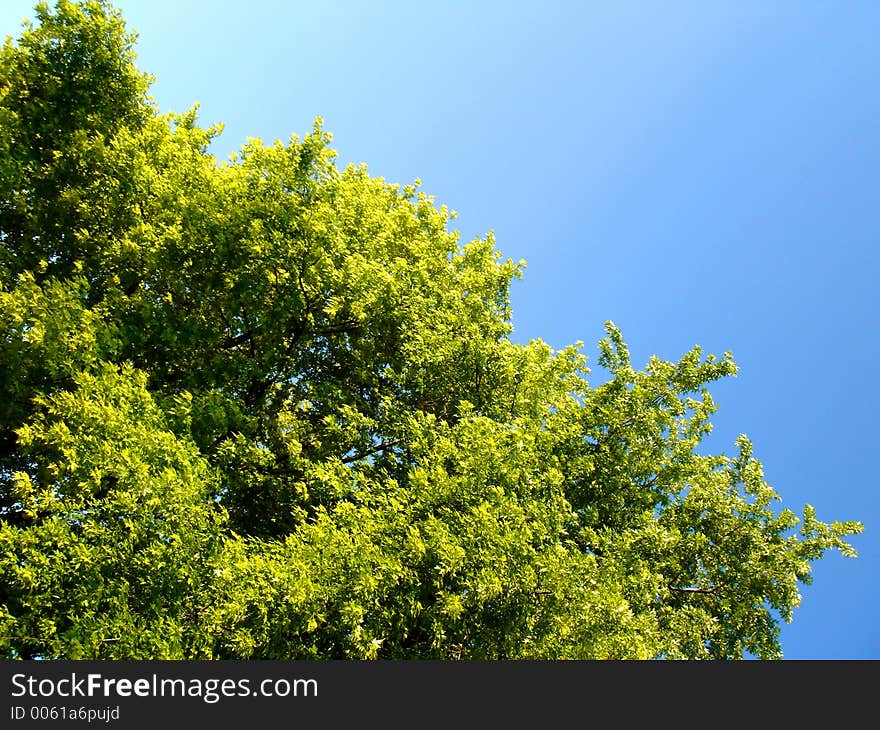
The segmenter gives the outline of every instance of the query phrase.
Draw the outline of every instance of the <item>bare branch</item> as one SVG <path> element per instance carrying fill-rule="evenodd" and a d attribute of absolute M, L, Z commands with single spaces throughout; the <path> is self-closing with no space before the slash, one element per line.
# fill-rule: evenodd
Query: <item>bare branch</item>
<path fill-rule="evenodd" d="M 390 441 L 384 442 L 372 448 L 342 459 L 342 463 L 350 463 L 359 460 L 375 453 L 382 452 L 390 448 L 401 443 L 403 439 L 399 438 Z"/>

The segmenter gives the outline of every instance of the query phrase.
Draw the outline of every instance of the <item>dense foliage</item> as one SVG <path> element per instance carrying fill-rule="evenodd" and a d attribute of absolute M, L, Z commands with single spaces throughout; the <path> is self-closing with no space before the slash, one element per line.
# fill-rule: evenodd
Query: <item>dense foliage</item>
<path fill-rule="evenodd" d="M 806 507 L 800 519 L 777 503 L 744 436 L 733 458 L 700 453 L 714 407 L 706 385 L 737 370 L 729 355 L 717 358 L 692 350 L 675 363 L 652 359 L 643 370 L 633 369 L 621 333 L 610 323 L 600 349 L 606 382 L 593 388 L 579 346 L 555 351 L 540 341 L 511 342 L 508 285 L 521 266 L 501 258 L 491 237 L 460 246 L 447 211 L 413 186 L 392 186 L 357 167 L 338 170 L 321 126 L 286 145 L 249 141 L 234 159 L 220 164 L 207 150 L 217 130 L 198 127 L 196 113 L 160 115 L 148 94 L 150 79 L 134 67 L 133 41 L 118 13 L 100 0 L 61 1 L 1 49 L 0 84 L 0 656 L 10 658 L 722 658 L 779 656 L 778 622 L 790 619 L 813 562 L 831 547 L 852 554 L 843 538 L 860 530 L 858 523 L 824 524 Z"/>

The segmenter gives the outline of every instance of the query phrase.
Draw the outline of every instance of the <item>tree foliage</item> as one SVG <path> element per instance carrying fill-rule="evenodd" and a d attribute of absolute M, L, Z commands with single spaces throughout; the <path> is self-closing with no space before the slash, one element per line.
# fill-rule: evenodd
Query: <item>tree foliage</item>
<path fill-rule="evenodd" d="M 231 161 L 218 162 L 207 150 L 218 129 L 202 129 L 195 111 L 161 115 L 148 95 L 150 79 L 134 66 L 133 40 L 118 13 L 101 0 L 59 1 L 54 9 L 42 4 L 17 41 L 8 40 L 0 58 L 0 527 L 0 655 L 11 658 L 696 658 L 778 657 L 778 622 L 790 620 L 813 562 L 830 548 L 853 554 L 844 539 L 861 525 L 819 522 L 808 505 L 800 518 L 780 506 L 744 436 L 734 457 L 705 455 L 699 448 L 715 407 L 706 386 L 737 371 L 733 359 L 689 351 L 676 363 L 653 358 L 642 371 L 634 369 L 620 331 L 609 322 L 599 361 L 609 377 L 594 388 L 579 344 L 556 352 L 541 341 L 512 342 L 507 288 L 522 266 L 501 257 L 491 236 L 462 245 L 449 226 L 451 214 L 417 187 L 390 185 L 354 165 L 339 170 L 319 122 L 308 136 L 270 145 L 251 139 Z"/>

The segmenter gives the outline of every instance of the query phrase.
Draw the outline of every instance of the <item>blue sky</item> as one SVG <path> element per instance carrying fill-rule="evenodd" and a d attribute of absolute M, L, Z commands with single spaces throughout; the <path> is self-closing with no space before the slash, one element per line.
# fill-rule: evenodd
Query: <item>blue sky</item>
<path fill-rule="evenodd" d="M 866 533 L 853 539 L 859 559 L 830 555 L 818 563 L 793 623 L 782 629 L 783 650 L 787 659 L 880 658 L 877 617 L 880 516 L 875 478 L 878 399 L 878 266 L 880 138 L 877 133 L 880 3 L 801 0 L 540 2 L 335 2 L 116 0 L 130 26 L 140 32 L 139 65 L 156 76 L 153 94 L 162 111 L 182 111 L 199 101 L 203 123 L 225 122 L 213 152 L 224 158 L 250 135 L 269 141 L 306 133 L 320 114 L 343 164 L 366 162 L 372 173 L 403 184 L 420 177 L 424 190 L 456 211 L 463 241 L 493 229 L 502 254 L 529 262 L 523 280 L 512 285 L 515 340 L 540 337 L 557 348 L 582 339 L 594 363 L 604 320 L 620 325 L 639 366 L 653 353 L 672 360 L 697 343 L 710 352 L 732 351 L 742 373 L 712 389 L 719 406 L 710 448 L 731 453 L 737 433 L 749 434 L 771 484 L 796 512 L 809 501 L 824 520 L 861 519 Z M 0 33 L 17 35 L 21 18 L 33 15 L 31 1 L 5 0 L 0 7 Z"/>

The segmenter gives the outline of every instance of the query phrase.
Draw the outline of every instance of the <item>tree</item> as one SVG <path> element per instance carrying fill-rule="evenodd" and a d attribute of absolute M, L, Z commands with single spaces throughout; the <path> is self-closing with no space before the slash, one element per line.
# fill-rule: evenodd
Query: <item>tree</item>
<path fill-rule="evenodd" d="M 861 530 L 859 523 L 822 523 L 807 505 L 800 520 L 778 502 L 744 436 L 733 458 L 698 451 L 715 407 L 706 386 L 737 371 L 729 354 L 716 358 L 695 348 L 675 363 L 652 358 L 643 371 L 634 369 L 620 331 L 609 322 L 599 362 L 610 374 L 606 383 L 591 387 L 580 344 L 556 352 L 541 341 L 511 342 L 508 285 L 523 267 L 499 255 L 491 235 L 460 246 L 448 211 L 414 185 L 392 186 L 357 167 L 338 168 L 319 119 L 312 132 L 285 145 L 249 141 L 231 161 L 220 164 L 207 150 L 218 130 L 198 127 L 196 108 L 178 115 L 158 113 L 120 15 L 102 0 L 59 1 L 53 10 L 42 3 L 16 43 L 7 40 L 0 59 L 0 364 L 0 655 L 6 658 L 696 658 L 778 657 L 778 622 L 790 620 L 813 563 L 829 548 L 855 554 L 844 538 Z"/>

